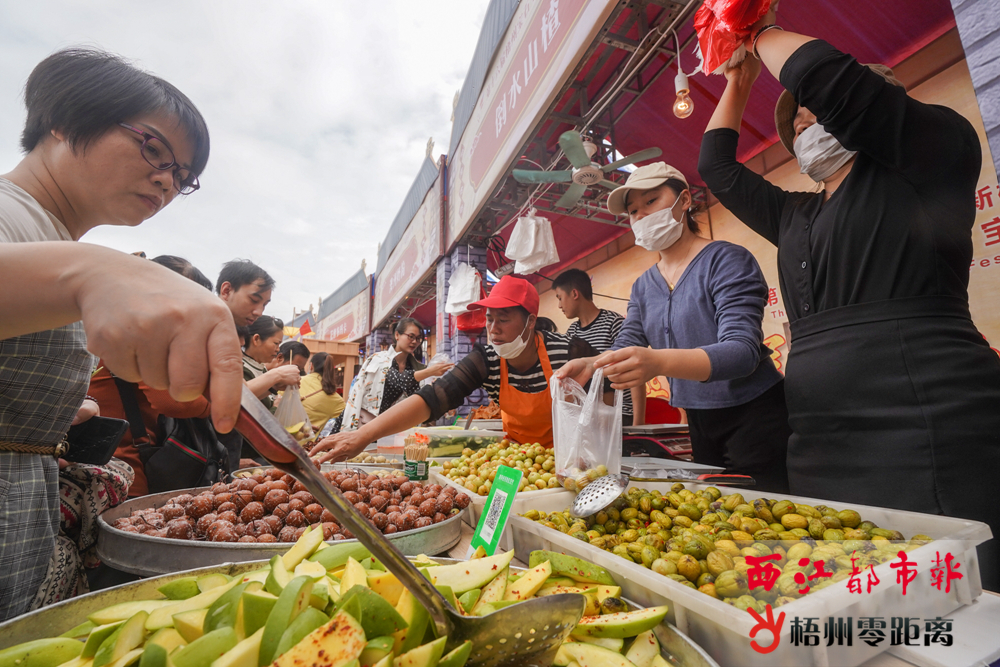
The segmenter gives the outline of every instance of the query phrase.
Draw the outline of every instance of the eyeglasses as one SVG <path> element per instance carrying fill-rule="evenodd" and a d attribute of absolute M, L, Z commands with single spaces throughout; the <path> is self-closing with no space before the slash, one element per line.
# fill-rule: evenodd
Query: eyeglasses
<path fill-rule="evenodd" d="M 406 337 L 415 342 L 420 342 L 423 337 L 421 334 L 404 333 L 399 335 L 402 337 Z"/>
<path fill-rule="evenodd" d="M 145 161 L 155 169 L 163 171 L 173 169 L 173 185 L 182 195 L 188 195 L 198 190 L 200 186 L 197 176 L 190 170 L 180 166 L 177 162 L 171 149 L 159 138 L 138 128 L 120 121 L 118 125 L 140 135 L 143 139 L 140 149 L 141 154 Z"/>

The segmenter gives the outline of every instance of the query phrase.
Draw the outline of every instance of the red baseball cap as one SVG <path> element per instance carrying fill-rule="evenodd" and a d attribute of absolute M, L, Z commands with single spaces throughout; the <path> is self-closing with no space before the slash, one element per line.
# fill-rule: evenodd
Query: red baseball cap
<path fill-rule="evenodd" d="M 484 308 L 507 308 L 520 306 L 526 309 L 528 313 L 537 316 L 539 307 L 539 296 L 535 287 L 528 281 L 522 278 L 506 275 L 493 287 L 488 297 L 469 305 L 467 309 L 474 310 Z"/>

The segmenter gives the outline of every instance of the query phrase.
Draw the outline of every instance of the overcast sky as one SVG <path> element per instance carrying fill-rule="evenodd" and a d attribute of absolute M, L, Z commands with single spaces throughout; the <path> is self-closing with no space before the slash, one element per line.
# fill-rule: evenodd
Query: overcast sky
<path fill-rule="evenodd" d="M 24 120 L 22 86 L 33 67 L 49 53 L 69 45 L 92 45 L 120 53 L 181 88 L 201 110 L 211 130 L 212 152 L 198 192 L 173 204 L 137 228 L 99 227 L 81 239 L 125 251 L 144 250 L 148 255 L 175 254 L 189 259 L 214 281 L 223 262 L 238 257 L 251 259 L 269 271 L 278 283 L 267 313 L 285 319 L 335 290 L 359 268 L 363 257 L 374 270 L 377 249 L 423 161 L 428 137 L 435 137 L 434 160 L 448 147 L 452 99 L 464 80 L 489 0 L 388 1 L 375 4 L 328 0 L 265 2 L 257 0 L 176 0 L 171 3 L 35 0 L 0 3 L 0 174 L 10 170 L 21 157 L 17 142 Z"/>

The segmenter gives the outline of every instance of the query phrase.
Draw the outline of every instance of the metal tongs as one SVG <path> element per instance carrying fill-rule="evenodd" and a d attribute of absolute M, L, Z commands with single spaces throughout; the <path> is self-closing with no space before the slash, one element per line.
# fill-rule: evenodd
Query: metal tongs
<path fill-rule="evenodd" d="M 577 594 L 551 595 L 510 606 L 483 617 L 465 616 L 453 609 L 443 596 L 392 543 L 361 515 L 320 472 L 302 447 L 285 430 L 244 384 L 242 389 L 241 408 L 235 429 L 274 467 L 295 477 L 327 509 L 407 588 L 428 611 L 438 637 L 447 636 L 447 651 L 472 640 L 472 651 L 467 664 L 476 667 L 514 667 L 520 665 L 546 667 L 551 664 L 559 647 L 582 617 L 586 604 L 585 596 Z"/>

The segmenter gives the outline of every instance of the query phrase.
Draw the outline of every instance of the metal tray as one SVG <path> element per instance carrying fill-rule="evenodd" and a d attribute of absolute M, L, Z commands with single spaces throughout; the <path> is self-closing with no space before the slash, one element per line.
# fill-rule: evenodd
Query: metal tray
<path fill-rule="evenodd" d="M 105 563 L 115 568 L 142 576 L 155 576 L 198 567 L 214 566 L 226 563 L 267 560 L 277 554 L 283 554 L 291 547 L 291 543 L 229 543 L 161 538 L 126 532 L 113 528 L 112 524 L 119 518 L 129 516 L 133 510 L 161 507 L 170 498 L 183 493 L 199 494 L 207 488 L 180 490 L 136 498 L 105 512 L 98 517 L 99 528 L 97 555 Z M 415 556 L 419 554 L 433 555 L 443 553 L 455 546 L 461 539 L 463 516 L 468 508 L 438 524 L 385 536 L 406 556 Z M 353 540 L 341 540 L 330 544 L 337 544 Z"/>
<path fill-rule="evenodd" d="M 125 584 L 68 600 L 25 614 L 0 624 L 0 650 L 25 642 L 48 637 L 54 637 L 84 622 L 89 614 L 116 603 L 141 599 L 152 599 L 162 597 L 156 589 L 170 581 L 184 577 L 220 572 L 233 576 L 253 570 L 267 564 L 267 560 L 255 562 L 224 563 L 208 567 L 190 570 Z M 703 649 L 665 620 L 654 631 L 661 645 L 661 653 L 670 665 L 677 667 L 720 667 Z M 433 558 L 439 564 L 452 564 L 461 561 L 449 558 Z M 633 602 L 626 601 L 630 608 L 639 608 Z M 512 571 L 520 571 L 525 568 L 511 566 Z"/>

